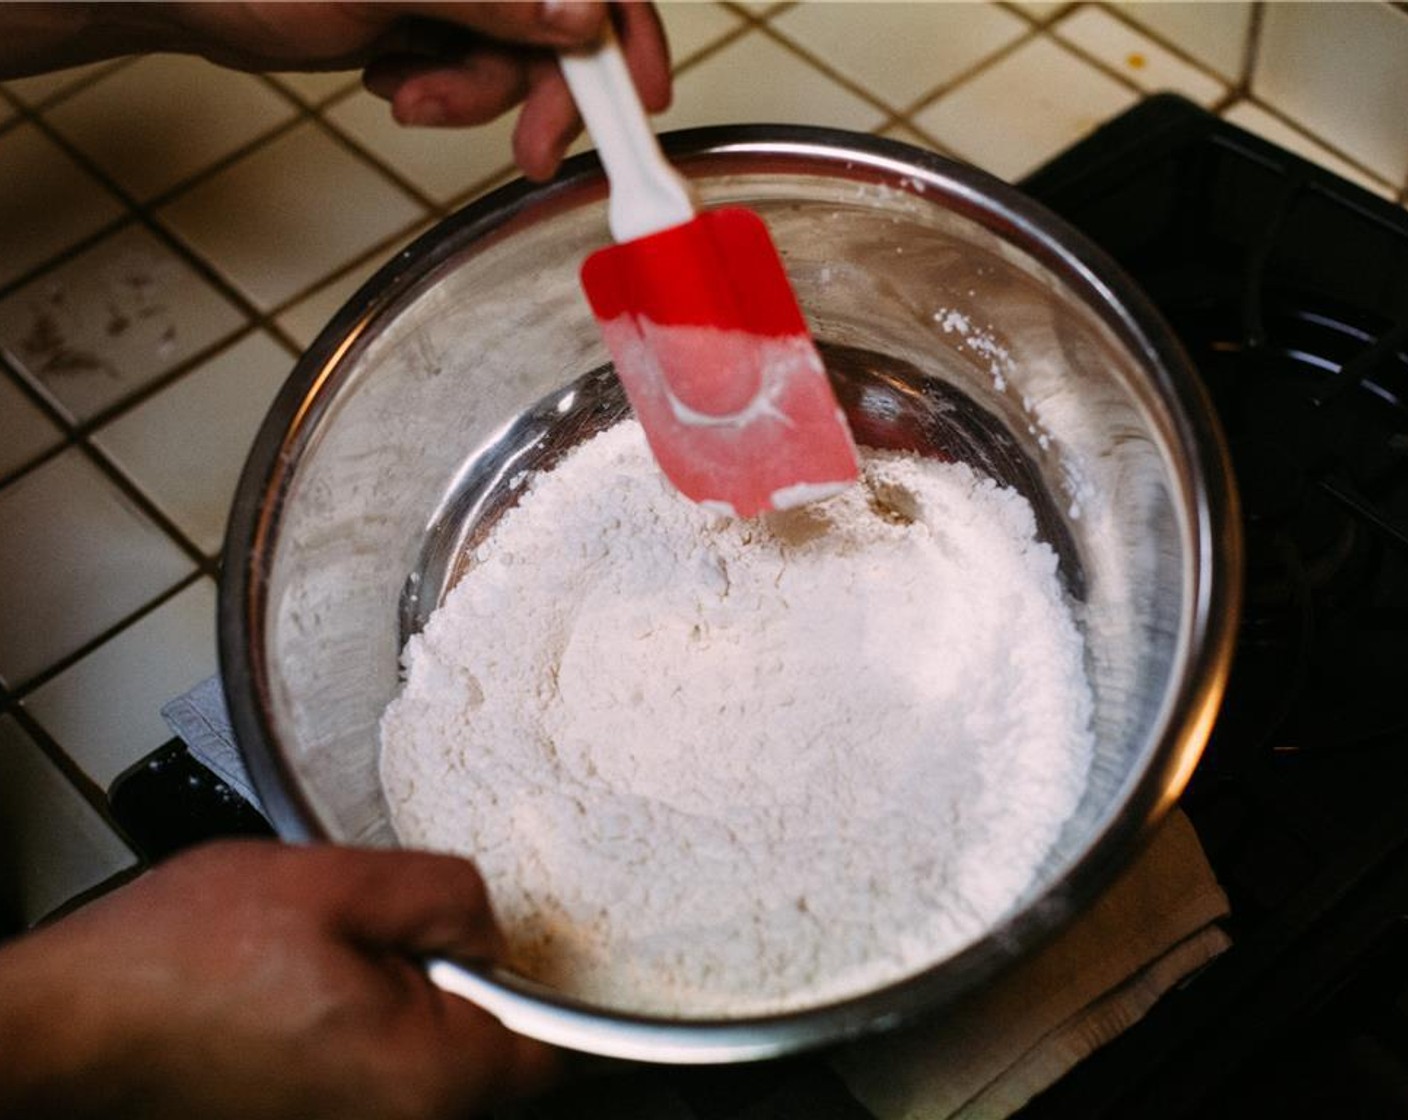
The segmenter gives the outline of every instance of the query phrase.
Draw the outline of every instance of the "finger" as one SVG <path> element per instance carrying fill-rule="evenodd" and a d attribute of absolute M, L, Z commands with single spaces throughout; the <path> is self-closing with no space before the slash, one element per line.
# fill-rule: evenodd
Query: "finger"
<path fill-rule="evenodd" d="M 550 178 L 556 172 L 566 150 L 581 131 L 582 124 L 566 82 L 556 64 L 546 59 L 539 59 L 530 66 L 528 76 L 530 88 L 513 134 L 513 149 L 515 161 L 529 178 L 541 181 Z"/>
<path fill-rule="evenodd" d="M 555 173 L 567 149 L 583 128 L 565 80 L 556 66 L 535 62 L 529 69 L 530 89 L 512 139 L 516 163 L 530 179 L 546 180 Z M 663 30 L 653 4 L 628 3 L 617 6 L 618 37 L 633 81 L 647 111 L 656 112 L 669 106 L 671 95 L 671 77 L 668 52 Z"/>
<path fill-rule="evenodd" d="M 472 863 L 455 857 L 415 851 L 375 851 L 337 848 L 325 873 L 337 877 L 338 892 L 332 919 L 340 933 L 355 941 L 416 956 L 443 955 L 465 960 L 490 959 L 501 955 L 502 940 L 492 916 L 485 884 Z"/>
<path fill-rule="evenodd" d="M 425 1115 L 476 1117 L 499 1116 L 498 1109 L 524 1098 L 539 1095 L 561 1078 L 562 1062 L 546 1045 L 512 1035 L 499 1025 L 471 1022 L 466 1030 L 441 1021 L 445 1030 L 435 1050 L 436 1060 L 429 1069 L 421 1070 L 418 1080 L 422 1102 L 431 1104 Z M 404 1070 L 392 1070 L 392 1076 L 404 1075 Z M 476 1011 L 466 1003 L 470 1016 Z"/>
<path fill-rule="evenodd" d="M 627 64 L 644 106 L 651 113 L 663 112 L 671 103 L 672 91 L 671 70 L 668 44 L 658 12 L 653 4 L 629 1 L 614 8 L 616 29 Z"/>
<path fill-rule="evenodd" d="M 531 3 L 522 1 L 467 3 L 441 2 L 420 2 L 394 3 L 374 5 L 377 12 L 395 16 L 416 15 L 470 28 L 505 42 L 560 48 L 585 43 L 599 35 L 607 17 L 607 6 L 604 0 L 543 0 Z"/>
<path fill-rule="evenodd" d="M 547 1044 L 511 1032 L 486 1012 L 462 997 L 439 992 L 439 1015 L 440 1039 L 447 1053 L 459 1057 L 448 1064 L 447 1071 L 456 1081 L 450 1095 L 459 1099 L 461 1107 L 477 1105 L 482 1110 L 486 1097 L 498 1103 L 540 1092 L 558 1078 L 561 1068 L 561 1055 Z M 466 1055 L 473 1055 L 475 1060 L 464 1060 Z"/>
<path fill-rule="evenodd" d="M 490 122 L 522 100 L 528 90 L 527 64 L 521 56 L 500 48 L 483 46 L 470 53 L 457 65 L 412 58 L 396 57 L 379 60 L 367 66 L 363 79 L 367 90 L 391 102 L 394 119 L 407 125 L 475 125 Z"/>

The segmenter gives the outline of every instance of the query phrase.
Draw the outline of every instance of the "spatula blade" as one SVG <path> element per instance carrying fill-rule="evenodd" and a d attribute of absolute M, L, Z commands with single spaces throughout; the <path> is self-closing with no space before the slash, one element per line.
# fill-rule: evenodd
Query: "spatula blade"
<path fill-rule="evenodd" d="M 750 210 L 730 208 L 705 212 L 679 226 L 597 251 L 582 266 L 583 286 L 626 392 L 663 472 L 687 498 L 743 517 L 796 506 L 840 490 L 858 476 L 855 446 L 777 252 L 762 220 Z"/>

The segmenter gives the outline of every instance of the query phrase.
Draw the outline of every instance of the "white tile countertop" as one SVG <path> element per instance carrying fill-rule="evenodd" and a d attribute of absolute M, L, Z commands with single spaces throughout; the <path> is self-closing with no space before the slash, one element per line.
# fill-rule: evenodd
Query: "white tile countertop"
<path fill-rule="evenodd" d="M 237 474 L 262 415 L 298 354 L 357 286 L 411 236 L 510 175 L 509 119 L 472 132 L 401 130 L 352 74 L 259 76 L 229 72 L 190 58 L 154 55 L 0 85 L 0 832 L 21 920 L 30 924 L 138 872 L 140 862 L 107 811 L 106 791 L 116 776 L 170 738 L 159 707 L 216 670 L 214 606 L 217 555 Z M 1150 93 L 1170 89 L 1402 205 L 1408 177 L 1408 11 L 1391 3 L 665 3 L 678 76 L 674 107 L 658 119 L 660 129 L 742 121 L 798 122 L 884 133 L 1017 179 Z"/>

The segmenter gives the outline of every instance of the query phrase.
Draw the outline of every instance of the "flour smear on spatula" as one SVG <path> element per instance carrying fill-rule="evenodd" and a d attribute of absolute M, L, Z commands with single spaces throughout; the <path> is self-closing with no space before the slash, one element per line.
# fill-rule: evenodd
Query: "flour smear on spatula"
<path fill-rule="evenodd" d="M 1033 512 L 1023 497 L 962 465 L 865 452 L 862 482 L 825 502 L 747 522 L 719 516 L 679 497 L 655 469 L 639 426 L 628 420 L 586 442 L 529 485 L 477 551 L 463 578 L 405 651 L 406 686 L 383 716 L 382 777 L 395 828 L 404 843 L 468 855 L 481 867 L 515 967 L 570 994 L 619 1009 L 688 1016 L 753 1014 L 816 1005 L 910 975 L 980 937 L 1019 900 L 1082 795 L 1092 753 L 1091 696 L 1083 668 L 1083 643 L 1061 592 L 1053 550 L 1036 539 Z"/>

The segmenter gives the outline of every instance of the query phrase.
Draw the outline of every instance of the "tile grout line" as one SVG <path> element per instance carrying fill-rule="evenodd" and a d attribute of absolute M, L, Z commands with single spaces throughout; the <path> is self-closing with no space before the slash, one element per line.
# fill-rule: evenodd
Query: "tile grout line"
<path fill-rule="evenodd" d="M 934 137 L 914 121 L 914 116 L 965 82 L 975 77 L 1042 33 L 1041 26 L 1035 19 L 1023 17 L 1026 29 L 1010 43 L 984 56 L 943 83 L 911 102 L 897 107 L 854 81 L 771 24 L 772 18 L 798 5 L 790 3 L 772 7 L 761 18 L 745 13 L 758 30 L 825 77 L 882 112 L 882 122 L 870 131 L 874 136 L 896 127 L 903 127 L 916 134 L 937 153 L 953 159 L 963 158 Z"/>
<path fill-rule="evenodd" d="M 833 82 L 887 116 L 895 115 L 899 110 L 834 67 L 829 63 L 769 23 L 758 24 L 758 31 L 778 45 Z"/>
<path fill-rule="evenodd" d="M 117 400 L 80 419 L 70 415 L 60 398 L 51 399 L 41 371 L 31 370 L 27 363 L 0 344 L 0 365 L 44 411 L 50 420 L 60 425 L 71 439 L 87 439 L 96 431 L 145 403 L 224 351 L 240 343 L 261 329 L 259 324 L 247 320 L 240 326 L 211 342 L 162 373 L 145 382 Z M 24 473 L 28 468 L 16 468 L 14 475 Z M 8 482 L 11 476 L 6 475 L 0 485 Z"/>
<path fill-rule="evenodd" d="M 110 178 L 81 148 L 71 142 L 38 114 L 29 119 L 39 130 L 119 200 L 126 212 L 85 238 L 0 287 L 0 299 L 6 298 L 130 225 L 141 225 L 234 305 L 250 321 L 275 335 L 294 356 L 304 348 L 275 322 L 276 317 L 329 282 L 329 276 L 322 276 L 266 312 L 248 297 L 216 267 L 164 224 L 156 211 L 217 174 L 306 123 L 312 123 L 351 150 L 376 173 L 391 179 L 398 188 L 405 189 L 394 177 L 388 176 L 382 165 L 361 155 L 335 128 L 321 120 L 315 111 L 269 81 L 298 110 L 292 118 L 146 202 L 141 202 Z M 373 252 L 392 244 L 426 220 L 424 214 L 379 243 L 353 262 L 340 264 L 337 271 L 345 271 Z M 415 203 L 434 212 L 438 207 L 417 191 L 410 192 Z"/>
<path fill-rule="evenodd" d="M 1166 38 L 1156 30 L 1147 27 L 1131 17 L 1116 3 L 1081 4 L 1079 7 L 1100 10 L 1130 30 L 1151 41 L 1180 61 L 1234 93 L 1239 92 L 1239 79 L 1230 79 L 1171 40 Z M 1071 45 L 1067 40 L 1061 39 L 1063 44 Z M 1148 92 L 1141 90 L 1147 97 Z"/>
<path fill-rule="evenodd" d="M 218 560 L 213 560 L 183 576 L 168 588 L 97 635 L 60 658 L 41 671 L 8 688 L 9 701 L 17 708 L 27 698 L 134 625 L 141 621 L 205 578 L 218 578 Z"/>
<path fill-rule="evenodd" d="M 0 300 L 7 299 L 25 287 L 40 279 L 47 273 L 82 255 L 107 238 L 116 234 L 134 221 L 131 212 L 125 212 L 99 228 L 20 274 L 12 280 L 0 283 Z"/>
<path fill-rule="evenodd" d="M 1021 49 L 1042 38 L 1049 38 L 1044 30 L 1032 25 L 1014 40 L 962 70 L 913 102 L 902 111 L 904 116 L 911 118 L 928 109 L 962 85 L 976 78 L 985 71 L 1001 63 Z M 917 125 L 910 125 L 927 136 Z"/>
<path fill-rule="evenodd" d="M 1220 117 L 1241 101 L 1253 104 L 1359 172 L 1393 190 L 1393 185 L 1380 175 L 1280 110 L 1258 99 L 1250 88 L 1259 51 L 1265 0 L 1254 0 L 1244 45 L 1241 73 L 1238 78 L 1230 81 L 1156 33 L 1135 22 L 1114 6 L 1104 3 L 1097 5 L 1132 30 L 1154 42 L 1226 88 L 1227 93 L 1212 104 L 1211 111 Z M 1060 45 L 1145 97 L 1150 94 L 1096 57 L 1056 34 L 1051 34 Z M 1403 191 L 1408 194 L 1408 182 L 1404 183 Z M 1066 9 L 1071 12 L 1086 4 Z M 1055 22 L 1049 26 L 1054 32 Z"/>
<path fill-rule="evenodd" d="M 0 488 L 7 487 L 72 448 L 78 448 L 101 474 L 139 504 L 166 536 L 184 552 L 193 553 L 203 565 L 203 554 L 122 469 L 91 441 L 92 434 L 106 424 L 134 409 L 183 378 L 195 369 L 262 326 L 238 304 L 243 315 L 243 326 L 136 389 L 113 404 L 82 420 L 71 417 L 60 401 L 48 399 L 42 380 L 0 346 L 0 365 L 49 419 L 59 425 L 65 437 L 62 444 L 38 456 L 0 481 Z M 275 335 L 293 357 L 300 349 L 279 330 Z M 275 334 L 271 324 L 262 327 Z"/>
<path fill-rule="evenodd" d="M 0 288 L 0 298 L 5 298 L 132 223 L 140 223 L 196 270 L 255 324 L 271 332 L 297 357 L 304 347 L 275 322 L 293 306 L 404 239 L 410 232 L 445 215 L 482 192 L 513 167 L 511 162 L 491 171 L 449 202 L 440 204 L 321 114 L 357 92 L 352 85 L 309 106 L 270 75 L 254 75 L 296 110 L 292 117 L 144 202 L 133 197 L 48 122 L 31 113 L 30 121 L 121 201 L 127 213 Z M 427 213 L 313 281 L 267 311 L 252 303 L 203 257 L 163 224 L 157 210 L 289 133 L 307 122 L 407 195 Z M 97 82 L 106 72 L 90 79 Z"/>
<path fill-rule="evenodd" d="M 1192 62 L 1204 74 L 1214 80 L 1227 91 L 1212 103 L 1211 110 L 1218 117 L 1237 104 L 1244 102 L 1256 105 L 1307 139 L 1314 142 L 1361 173 L 1391 189 L 1392 184 L 1345 153 L 1336 149 L 1298 122 L 1259 100 L 1245 87 L 1245 78 L 1231 84 L 1214 71 L 1177 52 L 1167 43 L 1121 15 L 1121 21 L 1133 30 L 1180 57 L 1184 61 Z M 1141 97 L 1151 96 L 1152 92 L 1144 89 L 1125 75 L 1079 45 L 1059 36 L 1053 23 L 1048 36 L 1058 45 L 1133 91 Z M 1249 31 L 1248 54 L 1252 52 L 1250 45 L 1252 37 Z"/>
<path fill-rule="evenodd" d="M 1238 76 L 1237 89 L 1244 97 L 1251 97 L 1256 71 L 1259 63 L 1265 12 L 1263 0 L 1255 0 L 1251 5 L 1241 64 L 1241 71 Z"/>
<path fill-rule="evenodd" d="M 1251 7 L 1238 90 L 1244 100 L 1268 113 L 1301 135 L 1368 177 L 1392 190 L 1393 184 L 1337 147 L 1333 142 L 1322 137 L 1280 110 L 1260 100 L 1254 90 L 1256 73 L 1260 60 L 1267 8 L 1266 0 L 1253 0 Z M 1395 194 L 1399 204 L 1408 203 L 1408 175 Z"/>
<path fill-rule="evenodd" d="M 96 468 L 118 486 L 129 500 L 193 561 L 198 571 L 207 574 L 215 574 L 216 560 L 208 557 L 162 509 L 137 484 L 120 465 L 85 439 L 74 444 Z"/>
<path fill-rule="evenodd" d="M 316 109 L 299 103 L 305 121 L 320 129 L 326 137 L 366 164 L 408 195 L 419 205 L 433 214 L 443 217 L 441 205 L 355 139 L 345 133 L 324 115 L 326 111 L 356 95 L 358 88 L 351 87 L 324 100 Z M 262 75 L 267 84 L 277 86 L 269 76 Z M 284 96 L 296 101 L 292 94 L 280 89 Z"/>
<path fill-rule="evenodd" d="M 111 821 L 114 831 L 134 856 L 133 864 L 86 889 L 56 907 L 37 922 L 35 928 L 46 926 L 67 916 L 116 889 L 139 878 L 151 868 L 151 863 L 138 849 L 137 845 L 116 822 Z"/>
<path fill-rule="evenodd" d="M 1045 30 L 1046 37 L 1055 45 L 1063 49 L 1143 98 L 1152 95 L 1154 91 L 1147 90 L 1119 69 L 1072 40 L 1061 35 L 1057 24 L 1051 24 Z M 1195 63 L 1190 59 L 1173 50 L 1156 36 L 1148 34 L 1142 27 L 1125 20 L 1120 20 L 1128 29 L 1173 54 L 1178 60 L 1193 66 L 1200 74 L 1213 80 L 1222 88 L 1231 92 L 1230 83 L 1209 68 Z"/>
<path fill-rule="evenodd" d="M 277 315 L 330 281 L 323 276 L 270 311 L 264 312 L 157 218 L 154 209 L 311 119 L 332 136 L 341 136 L 300 102 L 294 117 L 146 203 L 140 203 L 30 106 L 20 105 L 17 119 L 28 122 L 122 203 L 124 213 L 85 239 L 52 256 L 1 290 L 0 295 L 9 296 L 124 229 L 143 227 L 179 259 L 192 268 L 239 311 L 244 325 L 85 421 L 72 418 L 58 401 L 49 399 L 32 373 L 21 374 L 11 362 L 0 359 L 5 374 L 59 429 L 63 440 L 7 475 L 0 484 L 5 487 L 72 449 L 76 450 L 194 564 L 195 572 L 17 688 L 5 689 L 5 710 L 20 710 L 23 698 L 97 649 L 200 578 L 218 575 L 218 558 L 208 558 L 126 471 L 91 441 L 91 434 L 113 419 L 135 409 L 207 361 L 257 331 L 267 331 L 295 359 L 304 349 L 274 320 Z M 344 271 L 395 243 L 406 232 L 402 229 L 338 271 Z M 96 82 L 116 68 L 112 66 L 86 83 Z M 421 226 L 427 218 L 423 213 L 410 228 Z M 55 96 L 44 104 L 58 104 L 62 99 Z M 373 164 L 373 173 L 381 173 L 380 163 Z M 416 201 L 424 207 L 426 202 L 415 192 Z"/>
<path fill-rule="evenodd" d="M 89 88 L 110 75 L 137 62 L 141 56 L 133 54 L 120 56 L 85 64 L 78 64 L 94 67 L 92 72 L 74 78 L 70 84 L 61 87 L 40 98 L 33 104 L 9 89 L 7 83 L 3 93 L 17 108 L 40 113 Z M 31 77 L 43 76 L 37 74 L 9 80 L 14 81 L 24 81 Z"/>
<path fill-rule="evenodd" d="M 90 250 L 97 244 L 132 224 L 142 224 L 151 230 L 158 224 L 154 211 L 174 200 L 178 196 L 292 130 L 299 123 L 296 117 L 276 126 L 173 186 L 160 192 L 144 202 L 139 200 L 118 183 L 78 145 L 72 142 L 41 113 L 23 107 L 23 119 L 60 150 L 121 204 L 123 213 L 14 278 L 0 285 L 0 299 L 7 298 L 46 274 Z"/>
<path fill-rule="evenodd" d="M 726 3 L 721 6 L 740 17 L 742 21 L 716 39 L 704 45 L 672 66 L 672 79 L 677 79 L 717 55 L 730 46 L 763 27 L 765 20 L 732 3 Z"/>
<path fill-rule="evenodd" d="M 990 0 L 993 6 L 1000 8 L 1024 20 L 1037 29 L 1044 30 L 1063 19 L 1078 8 L 1086 6 L 1082 3 L 1072 2 L 1059 5 L 1055 10 L 1044 15 L 1039 15 L 1028 10 L 1012 0 Z"/>
<path fill-rule="evenodd" d="M 33 675 L 4 689 L 7 706 L 16 705 L 28 695 L 81 660 L 195 582 L 204 577 L 218 578 L 220 555 L 207 556 L 137 483 L 114 461 L 88 439 L 88 428 L 71 432 L 65 441 L 34 458 L 0 482 L 0 490 L 8 487 L 72 450 L 80 454 L 171 542 L 177 546 L 194 565 L 194 570 L 101 633 Z M 11 377 L 20 382 L 21 389 L 49 414 L 55 407 L 23 379 Z M 8 375 L 14 374 L 11 366 L 0 352 L 0 368 Z"/>
<path fill-rule="evenodd" d="M 12 694 L 5 709 L 1 710 L 16 722 L 68 786 L 95 812 L 133 858 L 135 864 L 121 872 L 106 877 L 88 890 L 62 904 L 50 917 L 66 912 L 84 899 L 106 891 L 124 874 L 135 875 L 145 867 L 145 862 L 137 846 L 114 815 L 105 790 L 68 755 L 48 731 L 21 703 L 22 696 Z"/>
<path fill-rule="evenodd" d="M 154 216 L 157 209 L 292 130 L 300 122 L 297 114 L 256 137 L 184 179 L 143 201 L 139 200 L 95 162 L 80 145 L 74 143 L 46 117 L 46 111 L 106 78 L 131 60 L 124 60 L 123 65 L 112 66 L 34 107 L 28 106 L 5 91 L 19 109 L 21 123 L 28 123 L 121 203 L 124 213 L 86 237 L 51 256 L 17 277 L 0 285 L 0 299 L 5 298 L 57 267 L 92 248 L 96 243 L 118 232 L 135 217 Z"/>
<path fill-rule="evenodd" d="M 39 465 L 50 460 L 73 444 L 73 423 L 56 402 L 50 400 L 41 387 L 34 385 L 30 379 L 16 370 L 14 361 L 3 345 L 0 345 L 0 370 L 6 381 L 15 386 L 28 402 L 40 411 L 41 415 L 59 428 L 61 438 L 56 446 L 39 453 L 5 472 L 0 472 L 0 490 L 28 474 Z"/>

